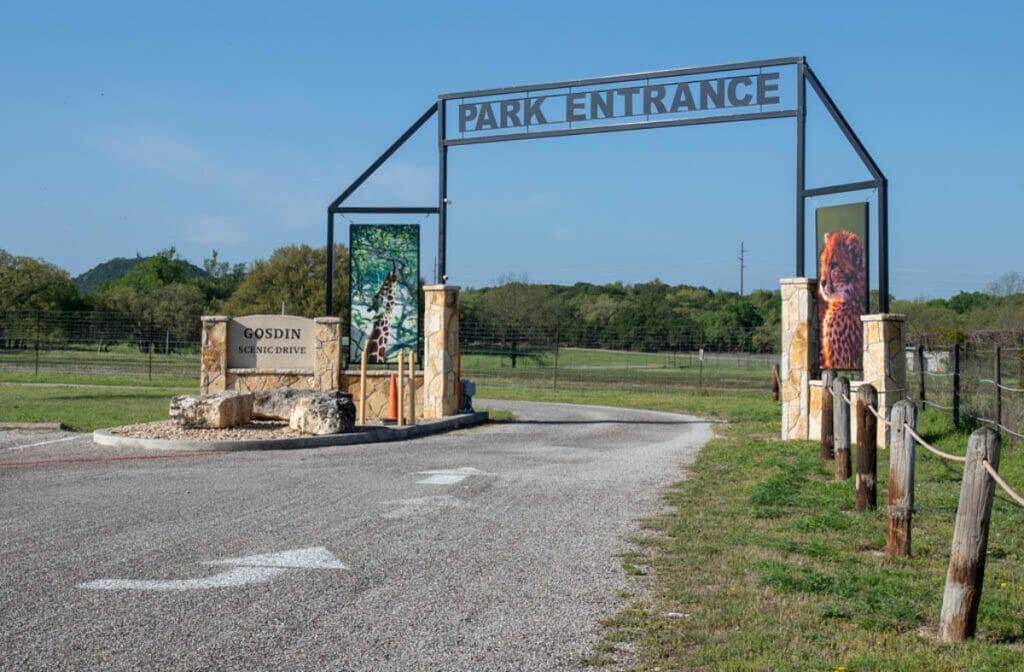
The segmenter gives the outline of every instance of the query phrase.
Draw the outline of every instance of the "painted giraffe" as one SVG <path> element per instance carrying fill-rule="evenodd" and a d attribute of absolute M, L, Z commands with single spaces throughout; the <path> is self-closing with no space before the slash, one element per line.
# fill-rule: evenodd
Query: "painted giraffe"
<path fill-rule="evenodd" d="M 371 309 L 374 315 L 371 329 L 367 340 L 368 364 L 386 364 L 386 353 L 391 330 L 390 323 L 392 313 L 396 303 L 396 293 L 398 277 L 394 262 L 392 262 L 392 270 L 388 273 L 374 297 L 371 304 Z"/>

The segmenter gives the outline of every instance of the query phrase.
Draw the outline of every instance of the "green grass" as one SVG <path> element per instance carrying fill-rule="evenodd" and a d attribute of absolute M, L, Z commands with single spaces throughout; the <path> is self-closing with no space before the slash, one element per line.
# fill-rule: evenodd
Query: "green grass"
<path fill-rule="evenodd" d="M 90 431 L 100 428 L 166 419 L 168 415 L 170 398 L 183 392 L 165 389 L 121 389 L 109 387 L 41 387 L 18 385 L 0 384 L 0 422 L 61 422 L 70 428 L 80 431 Z"/>
<path fill-rule="evenodd" d="M 99 374 L 91 374 L 79 372 L 59 373 L 45 371 L 40 374 L 0 371 L 0 383 L 20 383 L 58 385 L 89 385 L 139 387 L 181 390 L 177 393 L 198 393 L 199 379 L 198 373 L 186 376 L 169 376 L 151 379 L 145 376 L 129 375 L 121 373 Z"/>

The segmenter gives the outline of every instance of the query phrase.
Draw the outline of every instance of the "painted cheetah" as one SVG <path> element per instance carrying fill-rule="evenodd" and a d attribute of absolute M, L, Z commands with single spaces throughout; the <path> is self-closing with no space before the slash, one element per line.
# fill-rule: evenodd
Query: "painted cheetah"
<path fill-rule="evenodd" d="M 862 368 L 863 344 L 861 315 L 866 313 L 866 284 L 865 261 L 862 243 L 858 235 L 848 231 L 825 233 L 824 244 L 820 259 L 819 294 L 821 299 L 818 310 L 821 329 L 820 368 L 846 370 Z"/>

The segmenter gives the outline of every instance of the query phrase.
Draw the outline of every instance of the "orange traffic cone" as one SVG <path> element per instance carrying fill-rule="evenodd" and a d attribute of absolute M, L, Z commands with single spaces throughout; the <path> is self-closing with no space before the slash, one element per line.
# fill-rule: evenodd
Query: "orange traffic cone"
<path fill-rule="evenodd" d="M 397 380 L 396 374 L 390 374 L 390 385 L 388 410 L 386 420 L 393 422 L 397 422 L 398 414 L 398 403 Z"/>

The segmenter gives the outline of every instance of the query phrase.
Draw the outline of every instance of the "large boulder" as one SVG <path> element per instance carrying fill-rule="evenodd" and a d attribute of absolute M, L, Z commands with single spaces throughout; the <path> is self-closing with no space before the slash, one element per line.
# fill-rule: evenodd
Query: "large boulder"
<path fill-rule="evenodd" d="M 277 389 L 253 392 L 253 418 L 261 420 L 273 420 L 290 421 L 293 407 L 296 401 L 300 399 L 324 396 L 324 393 L 313 390 L 297 390 L 289 388 L 281 388 Z"/>
<path fill-rule="evenodd" d="M 355 428 L 355 408 L 350 396 L 346 395 L 320 394 L 315 396 L 304 396 L 296 400 L 293 405 L 289 422 L 290 427 L 305 434 L 321 435 L 352 432 Z"/>
<path fill-rule="evenodd" d="M 205 395 L 183 395 L 172 397 L 170 404 L 170 416 L 181 428 L 195 428 L 214 429 L 229 428 L 249 423 L 252 418 L 253 398 L 250 393 L 224 391 Z"/>

